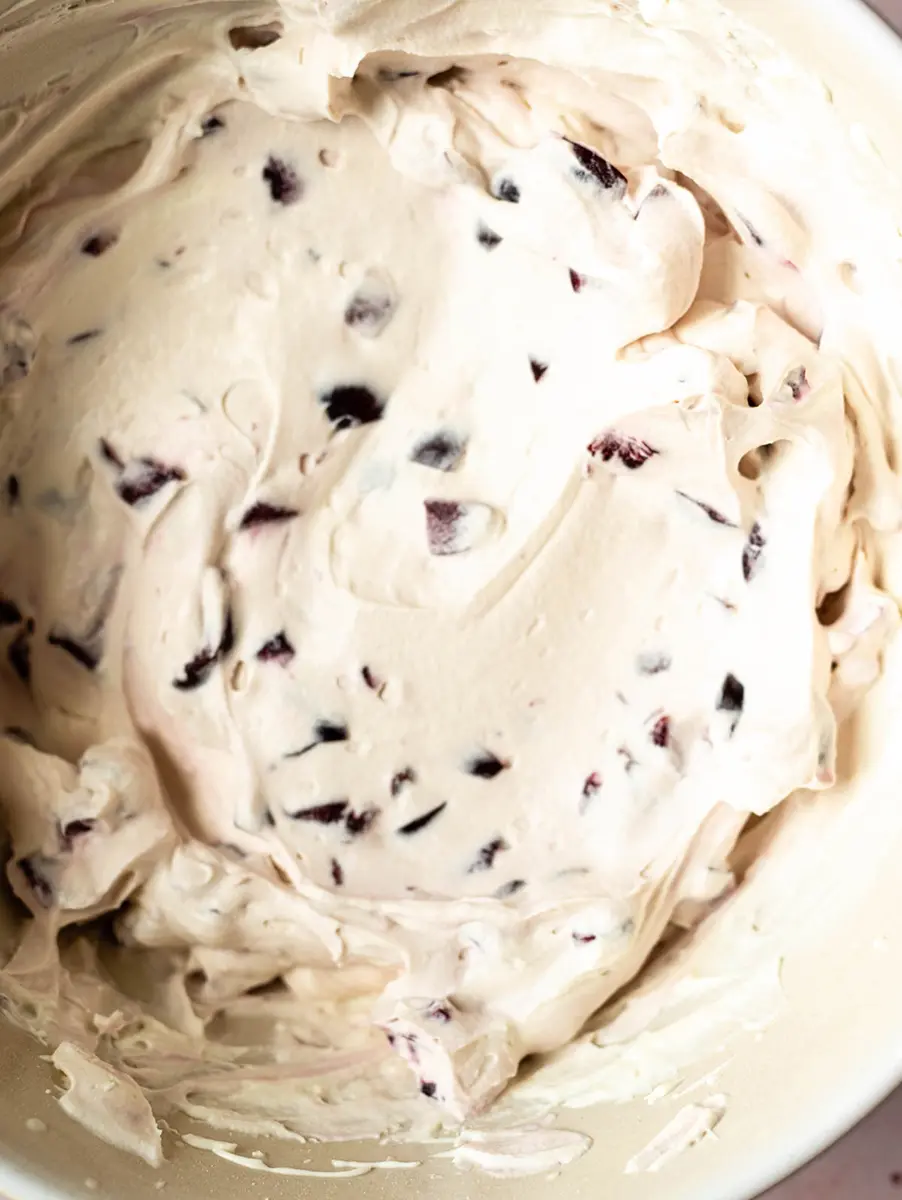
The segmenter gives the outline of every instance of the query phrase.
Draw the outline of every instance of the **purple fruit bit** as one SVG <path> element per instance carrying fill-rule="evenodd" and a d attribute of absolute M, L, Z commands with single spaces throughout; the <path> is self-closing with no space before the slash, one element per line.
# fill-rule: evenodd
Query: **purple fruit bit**
<path fill-rule="evenodd" d="M 216 652 L 206 647 L 197 654 L 184 666 L 183 675 L 173 680 L 173 686 L 177 689 L 183 691 L 193 690 L 203 685 L 209 678 L 217 660 Z"/>
<path fill-rule="evenodd" d="M 64 824 L 60 824 L 58 828 L 58 838 L 61 849 L 67 852 L 71 851 L 76 841 L 91 832 L 96 827 L 96 820 L 92 818 L 83 818 L 69 821 Z"/>
<path fill-rule="evenodd" d="M 468 875 L 492 869 L 498 854 L 511 848 L 503 837 L 496 837 L 480 848 L 476 857 L 468 869 Z"/>
<path fill-rule="evenodd" d="M 659 452 L 645 441 L 636 437 L 610 430 L 588 445 L 588 450 L 591 455 L 601 457 L 603 462 L 608 462 L 616 457 L 627 469 L 634 470 L 640 467 Z"/>
<path fill-rule="evenodd" d="M 134 507 L 156 494 L 170 483 L 181 482 L 186 479 L 186 474 L 180 467 L 168 466 L 152 458 L 142 458 L 128 463 L 116 485 L 116 492 L 127 505 Z"/>
<path fill-rule="evenodd" d="M 452 1020 L 452 1012 L 448 1005 L 441 1003 L 433 1003 L 427 1008 L 426 1013 L 427 1018 L 437 1021 L 443 1024 L 449 1024 Z"/>
<path fill-rule="evenodd" d="M 327 418 L 337 430 L 343 430 L 378 421 L 382 418 L 385 405 L 370 388 L 359 384 L 338 385 L 319 397 L 319 402 L 325 409 Z"/>
<path fill-rule="evenodd" d="M 359 813 L 352 811 L 348 813 L 345 819 L 345 827 L 348 834 L 355 837 L 367 832 L 380 814 L 381 810 L 375 807 L 371 807 Z"/>
<path fill-rule="evenodd" d="M 548 364 L 539 361 L 530 357 L 530 368 L 535 382 L 541 381 L 548 369 Z"/>
<path fill-rule="evenodd" d="M 340 863 L 337 859 L 333 858 L 331 860 L 330 872 L 333 884 L 337 887 L 343 886 L 344 882 L 344 873 Z"/>
<path fill-rule="evenodd" d="M 20 483 L 18 477 L 14 474 L 9 474 L 6 480 L 6 496 L 10 507 L 14 507 L 18 504 L 20 497 Z"/>
<path fill-rule="evenodd" d="M 280 631 L 263 644 L 256 653 L 257 660 L 263 662 L 275 662 L 282 666 L 287 665 L 295 655 L 295 650 L 284 631 Z"/>
<path fill-rule="evenodd" d="M 732 714 L 729 731 L 732 736 L 739 722 L 744 706 L 745 689 L 743 684 L 732 673 L 728 673 L 724 679 L 717 702 L 717 710 Z"/>
<path fill-rule="evenodd" d="M 669 670 L 672 664 L 670 656 L 661 651 L 646 651 L 637 655 L 636 666 L 638 673 L 649 676 L 660 674 Z"/>
<path fill-rule="evenodd" d="M 754 522 L 742 554 L 742 564 L 743 576 L 746 582 L 750 582 L 758 572 L 761 556 L 766 543 L 759 522 Z"/>
<path fill-rule="evenodd" d="M 221 117 L 215 114 L 210 114 L 201 121 L 201 132 L 203 137 L 208 137 L 225 128 L 225 122 Z"/>
<path fill-rule="evenodd" d="M 268 184 L 271 197 L 273 201 L 284 206 L 289 206 L 299 201 L 303 193 L 303 186 L 299 177 L 294 169 L 282 159 L 271 155 L 267 161 L 261 172 L 263 180 Z"/>
<path fill-rule="evenodd" d="M 324 825 L 338 824 L 344 820 L 348 807 L 348 801 L 343 799 L 309 807 L 290 814 L 290 819 Z"/>
<path fill-rule="evenodd" d="M 324 744 L 340 743 L 349 740 L 349 730 L 347 725 L 342 722 L 326 720 L 320 720 L 314 725 L 314 739 L 299 750 L 288 753 L 285 757 L 291 759 L 303 756 L 317 747 Z"/>
<path fill-rule="evenodd" d="M 481 246 L 488 250 L 493 250 L 503 241 L 502 236 L 483 223 L 480 223 L 477 229 L 477 240 Z"/>
<path fill-rule="evenodd" d="M 82 254 L 89 257 L 98 258 L 116 245 L 120 237 L 116 232 L 109 230 L 104 230 L 90 236 L 83 241 L 80 248 Z"/>
<path fill-rule="evenodd" d="M 693 497 L 676 488 L 676 494 L 701 510 L 713 522 L 717 524 L 732 528 L 736 528 L 736 524 L 718 510 L 705 502 Z"/>
<path fill-rule="evenodd" d="M 38 904 L 44 908 L 52 907 L 55 897 L 55 892 L 52 884 L 45 873 L 46 867 L 52 862 L 42 855 L 36 854 L 18 859 L 16 865 Z"/>
<path fill-rule="evenodd" d="M 441 87 L 448 88 L 452 83 L 464 82 L 468 79 L 469 73 L 464 67 L 457 65 L 452 65 L 445 69 L 429 76 L 426 81 L 427 86 L 434 87 Z"/>
<path fill-rule="evenodd" d="M 405 787 L 416 782 L 418 776 L 412 767 L 407 767 L 396 773 L 392 778 L 390 786 L 390 790 L 392 797 L 397 797 Z"/>
<path fill-rule="evenodd" d="M 415 446 L 410 456 L 411 461 L 429 468 L 446 472 L 451 472 L 458 468 L 465 454 L 467 442 L 450 431 L 439 431 L 424 439 Z"/>
<path fill-rule="evenodd" d="M 23 683 L 28 684 L 31 678 L 31 648 L 27 630 L 21 630 L 10 644 L 7 650 L 7 657 L 10 665 L 17 676 Z"/>
<path fill-rule="evenodd" d="M 597 940 L 596 934 L 588 934 L 573 932 L 571 936 L 575 944 L 589 944 Z"/>
<path fill-rule="evenodd" d="M 119 470 L 123 470 L 125 465 L 121 458 L 107 439 L 101 438 L 98 443 L 99 452 L 102 459 Z"/>
<path fill-rule="evenodd" d="M 73 346 L 83 344 L 96 339 L 102 334 L 103 330 L 99 328 L 94 328 L 85 330 L 71 336 L 67 340 L 67 344 Z"/>
<path fill-rule="evenodd" d="M 495 182 L 492 188 L 491 193 L 493 197 L 501 201 L 514 204 L 519 204 L 521 197 L 521 193 L 519 188 L 513 180 L 507 176 L 503 176 Z"/>
<path fill-rule="evenodd" d="M 671 730 L 671 725 L 670 718 L 665 715 L 661 715 L 655 722 L 650 733 L 650 738 L 653 744 L 661 748 L 665 748 L 670 744 Z"/>
<path fill-rule="evenodd" d="M 420 1091 L 426 1098 L 434 1098 L 437 1093 L 437 1086 L 435 1082 L 423 1080 L 420 1083 Z"/>
<path fill-rule="evenodd" d="M 574 268 L 569 268 L 569 276 L 571 287 L 574 293 L 580 293 L 584 288 L 588 281 L 587 276 L 578 272 Z"/>
<path fill-rule="evenodd" d="M 23 618 L 21 611 L 14 602 L 6 598 L 0 597 L 0 627 L 7 627 L 20 624 Z"/>
<path fill-rule="evenodd" d="M 470 548 L 464 537 L 466 522 L 470 510 L 468 505 L 448 500 L 432 499 L 424 502 L 427 540 L 429 552 L 436 557 L 450 556 L 465 552 Z"/>
<path fill-rule="evenodd" d="M 229 30 L 228 36 L 231 47 L 237 50 L 243 49 L 254 50 L 266 47 L 280 40 L 282 33 L 281 26 L 274 23 L 269 25 L 249 26 L 241 25 L 233 27 Z"/>
<path fill-rule="evenodd" d="M 525 880 L 521 879 L 513 879 L 502 885 L 495 891 L 494 896 L 498 899 L 506 899 L 512 897 L 522 891 L 527 885 Z"/>
<path fill-rule="evenodd" d="M 789 393 L 794 402 L 798 402 L 805 398 L 810 392 L 811 388 L 805 367 L 800 366 L 787 374 L 783 382 L 783 386 Z"/>
<path fill-rule="evenodd" d="M 609 190 L 622 197 L 626 193 L 627 182 L 626 177 L 614 166 L 593 149 L 570 139 L 566 139 L 580 167 L 574 169 L 577 177 L 584 180 L 592 177 L 604 190 Z"/>
<path fill-rule="evenodd" d="M 482 750 L 467 761 L 464 768 L 467 773 L 481 779 L 492 780 L 505 770 L 510 768 L 511 762 L 501 759 L 491 751 Z"/>
<path fill-rule="evenodd" d="M 585 813 L 593 800 L 601 790 L 603 781 L 601 774 L 597 771 L 593 771 L 586 778 L 582 787 L 581 798 L 579 808 L 580 814 Z"/>
<path fill-rule="evenodd" d="M 287 522 L 299 516 L 299 510 L 285 506 L 271 504 L 264 502 L 256 502 L 243 514 L 239 527 L 242 532 L 268 524 L 278 524 Z"/>
<path fill-rule="evenodd" d="M 47 636 L 48 644 L 63 651 L 84 668 L 90 671 L 95 671 L 100 661 L 100 656 L 95 649 L 61 634 L 52 633 Z"/>
<path fill-rule="evenodd" d="M 344 324 L 364 336 L 372 338 L 379 336 L 391 321 L 394 310 L 393 298 L 387 293 L 365 285 L 352 296 L 344 311 Z"/>
<path fill-rule="evenodd" d="M 385 681 L 378 676 L 369 665 L 364 665 L 361 669 L 361 676 L 366 687 L 380 695 L 385 687 Z"/>
<path fill-rule="evenodd" d="M 394 832 L 403 836 L 411 836 L 419 832 L 428 826 L 444 811 L 447 806 L 447 802 L 444 802 L 400 827 Z"/>

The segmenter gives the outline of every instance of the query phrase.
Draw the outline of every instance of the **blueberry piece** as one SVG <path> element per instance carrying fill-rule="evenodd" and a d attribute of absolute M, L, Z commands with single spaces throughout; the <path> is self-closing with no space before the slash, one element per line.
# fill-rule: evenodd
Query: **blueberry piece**
<path fill-rule="evenodd" d="M 270 504 L 263 502 L 255 502 L 243 515 L 238 529 L 243 531 L 267 524 L 286 522 L 298 516 L 299 510 L 284 506 Z"/>
<path fill-rule="evenodd" d="M 468 506 L 455 501 L 432 499 L 424 502 L 428 548 L 433 556 L 449 556 L 464 552 L 469 548 L 463 538 L 466 521 L 469 511 Z"/>
<path fill-rule="evenodd" d="M 394 775 L 391 781 L 390 790 L 392 797 L 397 797 L 406 785 L 415 783 L 417 779 L 417 775 L 415 771 L 412 767 L 407 767 Z"/>
<path fill-rule="evenodd" d="M 378 677 L 369 665 L 364 665 L 361 669 L 361 676 L 365 684 L 369 689 L 379 693 L 385 685 L 383 680 Z"/>
<path fill-rule="evenodd" d="M 548 368 L 548 364 L 539 361 L 533 358 L 530 358 L 530 368 L 535 382 L 539 382 L 547 372 Z"/>
<path fill-rule="evenodd" d="M 492 195 L 497 199 L 509 203 L 516 204 L 520 202 L 521 194 L 519 187 L 508 177 L 502 177 L 495 184 L 492 191 Z"/>
<path fill-rule="evenodd" d="M 493 250 L 501 243 L 503 239 L 498 233 L 482 223 L 478 226 L 477 233 L 477 240 L 481 246 L 488 250 Z"/>
<path fill-rule="evenodd" d="M 261 173 L 264 181 L 268 184 L 271 197 L 274 202 L 287 206 L 294 204 L 300 199 L 303 193 L 303 185 L 295 170 L 283 160 L 271 155 L 268 159 Z"/>
<path fill-rule="evenodd" d="M 347 741 L 350 735 L 346 723 L 324 720 L 318 722 L 315 727 L 317 741 L 323 743 L 334 743 Z"/>
<path fill-rule="evenodd" d="M 100 655 L 87 646 L 63 635 L 51 633 L 47 638 L 48 644 L 65 652 L 87 670 L 94 671 L 98 666 L 100 659 Z"/>
<path fill-rule="evenodd" d="M 602 787 L 602 778 L 599 772 L 593 771 L 586 778 L 583 785 L 579 807 L 580 814 L 585 813 L 590 805 L 595 796 L 599 793 Z"/>
<path fill-rule="evenodd" d="M 468 869 L 469 874 L 485 871 L 492 868 L 498 854 L 511 848 L 503 837 L 496 837 L 480 849 L 475 859 Z"/>
<path fill-rule="evenodd" d="M 276 634 L 260 647 L 256 654 L 256 658 L 262 662 L 277 662 L 281 665 L 286 665 L 295 655 L 295 651 L 285 632 L 282 631 Z"/>
<path fill-rule="evenodd" d="M 390 322 L 394 313 L 394 301 L 388 291 L 373 281 L 365 281 L 349 300 L 344 312 L 344 323 L 365 337 L 374 338 L 380 335 Z"/>
<path fill-rule="evenodd" d="M 425 1096 L 429 1098 L 435 1097 L 437 1092 L 437 1085 L 433 1082 L 424 1080 L 420 1082 L 420 1092 Z"/>
<path fill-rule="evenodd" d="M 569 144 L 574 155 L 581 168 L 576 170 L 577 176 L 582 179 L 593 178 L 603 189 L 612 191 L 620 197 L 626 193 L 627 182 L 626 177 L 615 167 L 594 150 L 570 139 L 565 139 Z"/>
<path fill-rule="evenodd" d="M 21 611 L 13 601 L 0 597 L 0 627 L 6 627 L 20 624 L 23 618 Z"/>
<path fill-rule="evenodd" d="M 730 520 L 723 514 L 705 502 L 695 498 L 676 488 L 676 494 L 697 507 L 714 523 L 732 528 L 736 528 L 735 523 Z"/>
<path fill-rule="evenodd" d="M 403 836 L 410 836 L 417 833 L 429 825 L 444 811 L 447 806 L 447 802 L 443 802 L 431 810 L 414 819 L 397 829 L 396 833 Z"/>
<path fill-rule="evenodd" d="M 502 760 L 491 751 L 483 750 L 468 760 L 464 768 L 468 774 L 487 780 L 493 779 L 502 772 L 510 767 L 510 762 Z"/>
<path fill-rule="evenodd" d="M 128 463 L 116 486 L 116 491 L 123 502 L 132 507 L 137 506 L 173 482 L 183 482 L 186 478 L 186 474 L 181 468 L 167 466 L 151 458 L 142 458 Z"/>
<path fill-rule="evenodd" d="M 638 654 L 636 662 L 636 669 L 640 674 L 652 676 L 662 673 L 670 669 L 671 665 L 671 658 L 663 652 L 651 651 Z"/>
<path fill-rule="evenodd" d="M 410 460 L 420 465 L 445 472 L 453 471 L 459 466 L 466 450 L 467 442 L 449 431 L 440 431 L 417 443 L 410 456 Z"/>
<path fill-rule="evenodd" d="M 663 715 L 656 720 L 650 734 L 650 738 L 655 745 L 661 748 L 666 748 L 670 742 L 670 717 Z"/>
<path fill-rule="evenodd" d="M 344 873 L 340 863 L 337 859 L 332 858 L 331 863 L 331 876 L 333 884 L 337 887 L 343 886 L 344 882 Z"/>
<path fill-rule="evenodd" d="M 499 887 L 494 894 L 495 898 L 500 899 L 505 899 L 514 896 L 524 889 L 527 885 L 525 880 L 521 879 L 513 879 Z"/>
<path fill-rule="evenodd" d="M 367 386 L 356 384 L 340 385 L 321 395 L 319 399 L 325 409 L 327 417 L 338 431 L 377 421 L 382 418 L 385 405 Z"/>
<path fill-rule="evenodd" d="M 570 267 L 569 272 L 569 276 L 571 287 L 574 293 L 578 293 L 582 291 L 588 281 L 587 277 Z"/>
<path fill-rule="evenodd" d="M 105 230 L 92 235 L 83 241 L 80 248 L 83 255 L 96 258 L 101 256 L 118 243 L 119 235 L 113 231 Z"/>
<path fill-rule="evenodd" d="M 368 831 L 381 811 L 373 806 L 360 813 L 352 811 L 348 813 L 345 819 L 345 827 L 348 834 L 352 836 L 358 836 Z"/>
<path fill-rule="evenodd" d="M 291 819 L 325 825 L 339 824 L 344 818 L 348 807 L 348 800 L 339 800 L 306 808 L 291 814 Z"/>
<path fill-rule="evenodd" d="M 107 439 L 101 438 L 98 443 L 99 451 L 102 458 L 109 464 L 119 470 L 123 470 L 125 465 L 123 461 Z"/>
<path fill-rule="evenodd" d="M 724 679 L 716 706 L 718 710 L 734 714 L 729 731 L 732 736 L 738 724 L 744 707 L 745 689 L 743 684 L 732 673 L 728 673 Z"/>
<path fill-rule="evenodd" d="M 643 440 L 633 436 L 612 431 L 608 431 L 588 445 L 588 452 L 594 456 L 600 456 L 603 462 L 608 462 L 616 457 L 628 470 L 636 470 L 660 452 Z"/>
<path fill-rule="evenodd" d="M 759 522 L 754 522 L 745 546 L 743 550 L 742 561 L 743 577 L 749 583 L 758 572 L 761 556 L 766 543 Z"/>
<path fill-rule="evenodd" d="M 184 675 L 173 681 L 173 686 L 180 691 L 194 690 L 207 682 L 215 665 L 229 654 L 234 648 L 235 638 L 233 616 L 230 608 L 226 613 L 223 629 L 218 646 L 214 649 L 205 646 L 184 668 Z"/>

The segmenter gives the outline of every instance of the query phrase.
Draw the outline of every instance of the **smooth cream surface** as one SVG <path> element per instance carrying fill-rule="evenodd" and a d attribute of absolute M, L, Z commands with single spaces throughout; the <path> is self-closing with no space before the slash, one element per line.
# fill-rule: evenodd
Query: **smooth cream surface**
<path fill-rule="evenodd" d="M 221 8 L 201 26 L 190 9 L 120 18 L 133 36 L 114 62 L 11 112 L 0 274 L 0 458 L 7 481 L 0 519 L 2 802 L 10 837 L 8 881 L 33 918 L 1 980 L 15 1016 L 54 1043 L 86 1096 L 102 1063 L 140 1083 L 158 1115 L 175 1110 L 241 1131 L 336 1138 L 453 1130 L 484 1113 L 531 1053 L 551 1057 L 502 1103 L 534 1113 L 568 1098 L 568 1043 L 676 927 L 691 927 L 733 888 L 730 855 L 750 814 L 766 815 L 795 791 L 833 785 L 837 728 L 875 677 L 898 610 L 877 585 L 880 536 L 899 527 L 900 489 L 891 465 L 899 371 L 888 336 L 902 314 L 899 239 L 872 166 L 856 156 L 820 88 L 711 4 L 365 6 L 283 11 L 262 31 Z M 160 1149 L 128 1079 L 115 1140 L 156 1162 Z M 96 1131 L 117 1114 L 92 1100 L 83 1119 Z"/>

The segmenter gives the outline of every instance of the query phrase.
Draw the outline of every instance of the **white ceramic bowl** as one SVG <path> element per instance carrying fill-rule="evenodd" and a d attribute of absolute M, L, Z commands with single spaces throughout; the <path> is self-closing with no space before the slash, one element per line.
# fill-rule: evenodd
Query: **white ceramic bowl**
<path fill-rule="evenodd" d="M 197 1200 L 280 1199 L 315 1194 L 321 1200 L 354 1195 L 355 1200 L 402 1200 L 427 1194 L 435 1200 L 508 1196 L 523 1200 L 599 1200 L 745 1200 L 785 1176 L 845 1131 L 902 1079 L 902 817 L 898 783 L 902 776 L 902 740 L 895 731 L 896 714 L 902 711 L 902 644 L 890 652 L 884 680 L 868 699 L 862 737 L 871 748 L 858 756 L 858 763 L 882 762 L 882 771 L 857 769 L 855 784 L 800 805 L 779 835 L 779 848 L 748 887 L 742 903 L 752 907 L 794 872 L 801 882 L 777 918 L 790 935 L 781 973 L 786 1008 L 764 1032 L 749 1033 L 730 1048 L 730 1058 L 715 1087 L 728 1098 L 726 1113 L 714 1137 L 685 1152 L 660 1173 L 624 1175 L 625 1163 L 659 1131 L 685 1102 L 669 1098 L 651 1106 L 643 1100 L 569 1113 L 563 1123 L 583 1129 L 594 1137 L 594 1149 L 553 1182 L 532 1178 L 509 1183 L 455 1172 L 447 1162 L 431 1162 L 417 1172 L 375 1173 L 353 1181 L 300 1180 L 251 1173 L 170 1139 L 162 1173 L 93 1139 L 64 1115 L 55 1102 L 53 1072 L 35 1044 L 0 1020 L 0 1193 L 12 1200 L 55 1200 L 103 1196 L 126 1200 Z M 843 114 L 874 141 L 895 175 L 902 181 L 902 41 L 856 0 L 728 0 L 736 12 L 771 35 L 828 83 Z M 50 8 L 49 0 L 20 0 L 2 7 L 0 36 L 35 8 Z M 0 93 L 27 72 L 13 45 L 0 58 Z M 902 545 L 891 548 L 887 585 L 902 596 Z M 718 931 L 704 937 L 700 953 L 716 964 Z M 77 12 L 60 17 L 76 31 L 70 44 L 77 45 Z M 48 1128 L 38 1133 L 35 1117 Z M 355 1148 L 365 1158 L 373 1149 Z"/>

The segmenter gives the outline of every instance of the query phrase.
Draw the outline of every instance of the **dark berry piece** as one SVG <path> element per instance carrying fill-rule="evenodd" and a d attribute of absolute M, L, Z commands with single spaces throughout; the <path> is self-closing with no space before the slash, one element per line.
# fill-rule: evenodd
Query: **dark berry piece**
<path fill-rule="evenodd" d="M 350 299 L 344 311 L 344 323 L 365 337 L 374 338 L 382 333 L 394 315 L 394 300 L 387 290 L 380 288 L 375 282 L 369 283 L 365 282 Z"/>
<path fill-rule="evenodd" d="M 390 790 L 392 797 L 397 797 L 406 785 L 415 783 L 417 779 L 417 775 L 415 771 L 412 767 L 407 767 L 394 775 L 391 781 Z"/>
<path fill-rule="evenodd" d="M 800 401 L 810 393 L 811 389 L 806 370 L 803 365 L 788 373 L 783 382 L 783 387 L 788 390 L 794 403 Z"/>
<path fill-rule="evenodd" d="M 444 811 L 447 806 L 447 802 L 443 802 L 431 810 L 414 819 L 397 829 L 396 833 L 403 836 L 410 836 L 417 833 L 429 825 Z"/>
<path fill-rule="evenodd" d="M 593 771 L 586 778 L 583 785 L 579 809 L 581 814 L 586 812 L 592 801 L 602 788 L 602 778 L 599 772 Z"/>
<path fill-rule="evenodd" d="M 520 202 L 521 194 L 519 187 L 515 184 L 513 180 L 506 176 L 499 179 L 495 184 L 492 191 L 492 195 L 497 199 L 509 203 L 516 204 Z"/>
<path fill-rule="evenodd" d="M 380 693 L 385 686 L 385 681 L 378 677 L 368 665 L 364 665 L 361 669 L 361 676 L 366 686 L 371 690 Z"/>
<path fill-rule="evenodd" d="M 477 230 L 477 240 L 481 246 L 488 250 L 493 250 L 503 241 L 502 236 L 481 222 Z"/>
<path fill-rule="evenodd" d="M 765 241 L 764 239 L 750 221 L 740 215 L 740 219 L 754 245 L 761 247 L 765 247 Z"/>
<path fill-rule="evenodd" d="M 108 230 L 99 232 L 87 238 L 81 245 L 81 253 L 87 256 L 96 258 L 101 256 L 117 244 L 119 237 L 117 233 Z"/>
<path fill-rule="evenodd" d="M 427 86 L 434 87 L 449 87 L 452 83 L 465 82 L 469 76 L 469 72 L 464 67 L 457 65 L 453 65 L 445 69 L 429 76 L 426 81 Z"/>
<path fill-rule="evenodd" d="M 194 690 L 207 682 L 217 661 L 216 652 L 206 647 L 185 665 L 183 675 L 173 680 L 173 686 L 177 689 L 183 691 Z"/>
<path fill-rule="evenodd" d="M 548 364 L 544 363 L 530 357 L 530 368 L 535 382 L 539 382 L 547 372 L 548 368 Z"/>
<path fill-rule="evenodd" d="M 71 851 L 76 840 L 92 831 L 96 825 L 96 821 L 92 817 L 82 819 L 75 819 L 59 826 L 58 835 L 61 849 L 65 851 Z"/>
<path fill-rule="evenodd" d="M 300 199 L 303 193 L 303 186 L 299 177 L 294 169 L 282 160 L 274 156 L 270 156 L 261 173 L 264 181 L 268 184 L 271 197 L 274 202 L 287 206 L 294 204 Z"/>
<path fill-rule="evenodd" d="M 22 682 L 28 684 L 31 678 L 31 648 L 27 631 L 21 630 L 10 644 L 7 650 L 7 657 L 11 667 Z"/>
<path fill-rule="evenodd" d="M 128 463 L 116 487 L 116 492 L 127 505 L 134 507 L 151 497 L 171 483 L 184 481 L 187 475 L 181 468 L 167 466 L 151 458 L 142 458 Z"/>
<path fill-rule="evenodd" d="M 470 507 L 455 501 L 433 499 L 424 502 L 428 548 L 433 556 L 448 556 L 465 552 L 470 548 L 465 537 L 466 523 Z"/>
<path fill-rule="evenodd" d="M 96 670 L 100 660 L 100 656 L 95 650 L 64 635 L 51 633 L 47 638 L 48 644 L 62 650 L 87 670 L 92 671 Z"/>
<path fill-rule="evenodd" d="M 452 1020 L 452 1014 L 451 1010 L 447 1005 L 439 1003 L 433 1003 L 426 1011 L 427 1018 L 438 1021 L 443 1024 L 449 1024 Z"/>
<path fill-rule="evenodd" d="M 655 675 L 665 672 L 670 669 L 672 662 L 671 658 L 665 653 L 656 651 L 650 651 L 639 654 L 636 661 L 636 668 L 639 673 L 645 675 Z"/>
<path fill-rule="evenodd" d="M 18 477 L 14 474 L 7 475 L 6 486 L 6 495 L 10 507 L 14 507 L 18 504 L 20 497 L 20 483 Z"/>
<path fill-rule="evenodd" d="M 126 465 L 107 439 L 101 437 L 98 444 L 101 457 L 109 464 L 122 471 Z"/>
<path fill-rule="evenodd" d="M 281 28 L 275 25 L 262 25 L 260 26 L 236 26 L 230 29 L 228 35 L 229 41 L 233 49 L 243 49 L 254 50 L 268 46 L 278 41 L 282 35 Z"/>
<path fill-rule="evenodd" d="M 93 340 L 99 337 L 103 331 L 99 328 L 88 329 L 71 336 L 67 340 L 67 344 L 71 346 L 82 344 Z"/>
<path fill-rule="evenodd" d="M 352 811 L 346 815 L 345 826 L 348 835 L 357 836 L 367 832 L 382 811 L 375 807 L 371 807 L 360 813 Z"/>
<path fill-rule="evenodd" d="M 505 899 L 514 896 L 524 889 L 527 885 L 525 880 L 521 879 L 514 879 L 498 887 L 494 894 L 496 899 Z"/>
<path fill-rule="evenodd" d="M 39 906 L 46 908 L 52 907 L 55 897 L 55 891 L 45 871 L 51 860 L 46 859 L 44 855 L 36 854 L 18 860 L 16 864 Z"/>
<path fill-rule="evenodd" d="M 580 293 L 588 282 L 588 277 L 578 272 L 574 268 L 569 268 L 569 275 L 571 287 L 574 293 Z"/>
<path fill-rule="evenodd" d="M 332 858 L 331 863 L 331 877 L 334 885 L 337 887 L 343 886 L 344 882 L 344 873 L 340 863 L 337 859 Z"/>
<path fill-rule="evenodd" d="M 6 627 L 19 624 L 23 619 L 22 614 L 18 607 L 13 601 L 0 597 L 0 627 Z"/>
<path fill-rule="evenodd" d="M 593 149 L 566 138 L 581 169 L 575 169 L 576 176 L 582 179 L 593 178 L 603 189 L 612 191 L 621 197 L 625 194 L 627 185 L 626 177 L 614 166 Z"/>
<path fill-rule="evenodd" d="M 732 528 L 736 528 L 735 523 L 730 520 L 722 513 L 706 503 L 693 497 L 676 488 L 676 494 L 697 507 L 714 523 Z"/>
<path fill-rule="evenodd" d="M 437 1092 L 437 1085 L 433 1082 L 424 1080 L 420 1082 L 420 1092 L 425 1096 L 429 1098 L 435 1097 Z"/>
<path fill-rule="evenodd" d="M 577 944 L 588 944 L 597 940 L 597 936 L 594 934 L 584 934 L 575 932 L 571 935 L 573 941 Z"/>
<path fill-rule="evenodd" d="M 503 771 L 510 768 L 510 762 L 502 760 L 490 751 L 484 750 L 469 759 L 464 768 L 467 773 L 482 779 L 489 780 L 493 779 Z"/>
<path fill-rule="evenodd" d="M 511 848 L 503 837 L 496 837 L 480 849 L 475 860 L 468 869 L 469 874 L 485 871 L 492 868 L 498 854 Z"/>
<path fill-rule="evenodd" d="M 337 824 L 344 820 L 348 807 L 348 800 L 339 800 L 306 808 L 290 814 L 291 819 L 325 825 Z"/>
<path fill-rule="evenodd" d="M 597 439 L 588 445 L 588 452 L 594 456 L 600 456 L 603 462 L 609 462 L 615 457 L 626 467 L 631 470 L 639 468 L 659 452 L 642 439 L 610 430 Z"/>
<path fill-rule="evenodd" d="M 299 510 L 284 506 L 270 504 L 263 502 L 255 502 L 243 515 L 238 529 L 243 531 L 259 527 L 266 524 L 282 523 L 291 520 L 299 515 Z"/>
<path fill-rule="evenodd" d="M 334 743 L 347 741 L 349 737 L 349 731 L 347 725 L 342 722 L 333 722 L 324 720 L 318 722 L 315 727 L 316 738 L 318 743 Z"/>
<path fill-rule="evenodd" d="M 292 660 L 295 655 L 295 650 L 284 631 L 281 631 L 264 643 L 256 653 L 256 658 L 262 662 L 275 662 L 283 666 Z"/>
<path fill-rule="evenodd" d="M 749 583 L 757 573 L 759 568 L 761 556 L 766 543 L 759 522 L 754 523 L 743 551 L 742 560 L 743 577 Z"/>
<path fill-rule="evenodd" d="M 730 735 L 734 733 L 740 719 L 744 707 L 745 687 L 732 673 L 728 673 L 724 678 L 717 704 L 717 710 L 733 714 L 729 729 Z"/>
<path fill-rule="evenodd" d="M 451 472 L 459 466 L 465 453 L 467 442 L 449 431 L 440 431 L 428 437 L 416 445 L 410 456 L 410 460 L 420 465 L 445 472 Z"/>
<path fill-rule="evenodd" d="M 650 738 L 654 745 L 665 749 L 670 744 L 670 717 L 663 715 L 656 720 L 650 734 Z"/>
<path fill-rule="evenodd" d="M 339 385 L 320 396 L 320 402 L 324 407 L 329 420 L 337 430 L 343 430 L 380 420 L 383 416 L 385 404 L 365 385 Z"/>
<path fill-rule="evenodd" d="M 218 131 L 225 128 L 225 122 L 221 117 L 215 114 L 210 114 L 201 121 L 201 131 L 204 138 L 212 135 Z"/>

